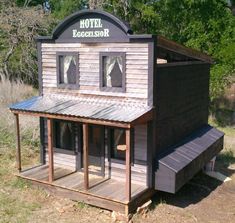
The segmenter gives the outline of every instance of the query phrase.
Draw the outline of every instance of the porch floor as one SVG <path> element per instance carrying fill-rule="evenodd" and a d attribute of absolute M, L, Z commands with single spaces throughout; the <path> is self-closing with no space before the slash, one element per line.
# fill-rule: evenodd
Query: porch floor
<path fill-rule="evenodd" d="M 83 172 L 79 172 L 55 166 L 54 169 L 54 176 L 55 180 L 53 181 L 52 185 L 57 186 L 75 191 L 81 192 L 85 192 L 85 193 L 94 195 L 99 197 L 116 201 L 123 203 L 126 203 L 125 192 L 125 182 L 120 181 L 112 179 L 108 179 L 101 176 L 99 176 L 89 173 L 89 187 L 88 191 L 84 190 L 84 177 Z M 21 177 L 30 180 L 48 184 L 48 165 L 42 165 L 40 166 L 34 167 L 30 169 L 22 171 L 19 175 Z M 135 196 L 147 189 L 145 186 L 131 183 L 131 194 L 132 198 L 137 197 Z"/>

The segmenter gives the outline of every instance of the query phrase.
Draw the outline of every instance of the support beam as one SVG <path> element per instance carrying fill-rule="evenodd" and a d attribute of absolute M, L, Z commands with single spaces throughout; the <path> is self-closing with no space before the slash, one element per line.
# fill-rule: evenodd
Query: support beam
<path fill-rule="evenodd" d="M 21 152 L 20 137 L 20 132 L 19 119 L 19 115 L 17 114 L 13 114 L 15 115 L 16 131 L 16 140 L 17 144 L 16 149 L 16 156 L 17 168 L 19 171 L 20 173 L 22 169 L 21 164 Z"/>
<path fill-rule="evenodd" d="M 49 168 L 49 183 L 52 183 L 54 179 L 54 169 L 53 152 L 53 132 L 52 119 L 47 119 L 48 136 L 48 152 Z"/>
<path fill-rule="evenodd" d="M 131 153 L 130 149 L 131 150 L 130 133 L 130 129 L 126 129 L 126 190 L 125 188 L 126 192 L 126 199 L 128 203 L 131 199 Z"/>
<path fill-rule="evenodd" d="M 110 121 L 95 119 L 85 118 L 68 116 L 68 115 L 53 114 L 49 114 L 41 112 L 37 112 L 23 111 L 11 109 L 12 112 L 15 113 L 24 115 L 28 115 L 45 118 L 58 119 L 64 120 L 77 122 L 90 124 L 108 126 L 122 128 L 130 128 L 130 123 L 121 122 L 117 121 Z"/>
<path fill-rule="evenodd" d="M 84 189 L 87 190 L 89 189 L 89 177 L 88 160 L 88 125 L 89 124 L 85 123 L 83 125 L 83 160 L 84 176 Z"/>

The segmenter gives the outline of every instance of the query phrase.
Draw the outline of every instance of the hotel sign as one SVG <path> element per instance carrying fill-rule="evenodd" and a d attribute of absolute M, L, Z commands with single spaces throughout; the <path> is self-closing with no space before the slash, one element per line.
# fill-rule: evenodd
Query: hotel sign
<path fill-rule="evenodd" d="M 103 28 L 103 23 L 101 18 L 89 18 L 85 19 L 81 19 L 79 22 L 79 29 L 73 29 L 72 32 L 72 37 L 75 38 L 92 38 L 109 37 L 110 35 L 110 30 L 107 28 Z"/>
<path fill-rule="evenodd" d="M 123 22 L 107 12 L 99 11 L 83 10 L 72 15 L 68 17 L 57 26 L 53 33 L 53 38 L 58 42 L 74 43 L 75 42 L 87 43 L 108 42 L 124 42 L 129 41 L 129 35 L 131 32 L 128 25 Z"/>

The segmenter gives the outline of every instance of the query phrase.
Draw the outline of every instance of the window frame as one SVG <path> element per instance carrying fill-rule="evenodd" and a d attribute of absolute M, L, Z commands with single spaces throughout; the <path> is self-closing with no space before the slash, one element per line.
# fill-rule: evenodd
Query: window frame
<path fill-rule="evenodd" d="M 99 63 L 100 67 L 99 72 L 100 89 L 101 91 L 112 92 L 126 92 L 126 53 L 124 52 L 100 52 L 99 57 Z M 121 56 L 122 58 L 123 63 L 122 68 L 123 68 L 122 77 L 122 87 L 112 87 L 102 86 L 104 85 L 103 74 L 104 71 L 103 66 L 103 58 L 107 56 Z"/>
<path fill-rule="evenodd" d="M 121 164 L 125 164 L 126 160 L 126 156 L 125 157 L 124 159 L 111 156 L 113 155 L 113 151 L 111 151 L 115 148 L 111 145 L 113 145 L 113 133 L 115 129 L 119 129 L 124 130 L 124 135 L 126 134 L 125 129 L 117 127 L 107 127 L 107 137 L 108 155 L 108 159 L 112 162 Z M 131 164 L 133 167 L 135 163 L 134 152 L 135 154 L 134 147 L 134 129 L 131 129 L 130 133 L 131 141 L 131 149 L 130 147 L 131 153 Z M 126 151 L 123 151 L 125 154 L 126 155 Z"/>
<path fill-rule="evenodd" d="M 75 89 L 79 89 L 79 76 L 80 78 L 79 69 L 79 53 L 77 52 L 68 52 L 62 51 L 64 52 L 56 52 L 56 70 L 57 82 L 57 86 L 58 88 Z M 74 84 L 70 84 L 60 83 L 60 62 L 59 57 L 61 56 L 76 56 L 76 83 Z"/>
<path fill-rule="evenodd" d="M 75 123 L 71 122 L 72 121 L 62 120 L 54 119 L 53 122 L 53 147 L 55 151 L 55 152 L 71 155 L 75 155 L 77 154 L 76 141 L 76 137 L 77 137 L 75 128 Z M 56 125 L 57 124 L 61 122 L 66 122 L 71 123 L 72 127 L 72 137 L 73 143 L 72 141 L 73 147 L 73 149 L 72 150 L 56 147 L 56 140 L 57 136 Z"/>

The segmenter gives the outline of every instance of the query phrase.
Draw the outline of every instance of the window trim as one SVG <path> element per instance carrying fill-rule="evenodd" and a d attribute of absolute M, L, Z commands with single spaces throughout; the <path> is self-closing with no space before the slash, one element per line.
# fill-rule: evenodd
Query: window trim
<path fill-rule="evenodd" d="M 53 147 L 55 151 L 55 152 L 60 153 L 72 155 L 76 155 L 77 154 L 76 145 L 76 134 L 75 127 L 75 123 L 71 122 L 72 121 L 62 120 L 54 119 L 53 122 L 53 133 L 54 131 L 53 138 Z M 73 148 L 72 150 L 56 147 L 56 133 L 57 135 L 56 128 L 56 122 L 58 123 L 62 122 L 66 122 L 71 123 L 73 131 L 72 134 L 73 144 Z"/>
<path fill-rule="evenodd" d="M 112 146 L 112 132 L 116 129 L 121 129 L 125 131 L 125 129 L 117 127 L 107 127 L 107 138 L 108 154 L 108 158 L 110 161 L 111 162 L 122 164 L 125 164 L 126 162 L 126 157 L 123 159 L 112 157 L 112 149 L 115 149 Z M 131 145 L 130 151 L 131 149 L 131 165 L 134 166 L 135 162 L 134 151 L 135 147 L 134 149 L 134 129 L 131 129 Z M 126 151 L 124 151 L 124 152 L 126 156 Z M 126 134 L 126 132 L 123 133 Z"/>
<path fill-rule="evenodd" d="M 124 52 L 100 52 L 99 57 L 99 66 L 100 64 L 99 71 L 100 89 L 101 91 L 112 92 L 126 92 L 126 53 Z M 106 56 L 121 56 L 123 61 L 123 65 L 122 80 L 122 87 L 104 87 L 103 74 L 104 71 L 103 66 L 103 58 Z"/>
<path fill-rule="evenodd" d="M 56 52 L 56 70 L 57 82 L 57 86 L 58 88 L 75 89 L 79 89 L 79 76 L 80 78 L 79 69 L 79 54 L 78 52 L 74 52 L 65 51 L 61 52 Z M 68 84 L 60 83 L 60 64 L 59 57 L 62 56 L 76 56 L 76 84 Z"/>

